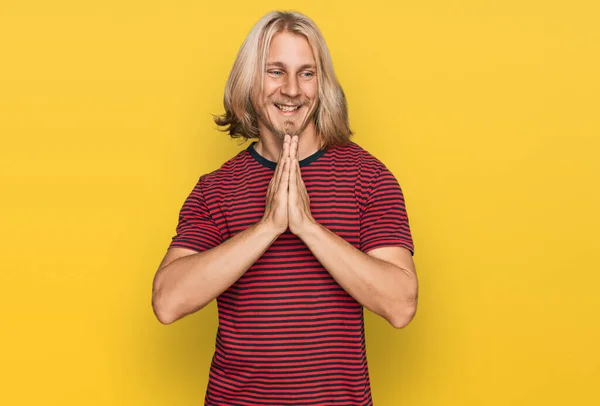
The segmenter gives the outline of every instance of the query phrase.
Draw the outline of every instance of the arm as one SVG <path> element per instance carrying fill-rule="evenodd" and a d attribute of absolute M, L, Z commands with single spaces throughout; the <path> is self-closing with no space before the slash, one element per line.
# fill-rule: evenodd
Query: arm
<path fill-rule="evenodd" d="M 418 292 L 418 283 L 415 266 L 409 249 L 399 247 L 386 247 L 374 249 L 365 254 L 337 235 L 315 221 L 302 233 L 298 235 L 304 242 L 319 261 L 339 284 L 356 300 L 365 307 L 384 318 L 395 328 L 401 328 L 407 325 L 412 319 L 416 311 Z"/>
<path fill-rule="evenodd" d="M 384 318 L 396 328 L 405 327 L 412 319 L 416 311 L 418 290 L 418 283 L 411 251 L 406 248 L 391 245 L 402 244 L 412 248 L 407 219 L 400 213 L 403 199 L 399 186 L 392 176 L 378 178 L 378 183 L 367 204 L 369 213 L 363 213 L 362 229 L 369 230 L 362 233 L 361 251 L 317 222 L 311 214 L 309 197 L 302 179 L 297 153 L 297 137 L 293 138 L 291 149 L 292 163 L 289 184 L 289 229 L 303 241 L 323 266 L 342 287 L 357 301 L 365 307 Z M 384 236 L 388 246 L 372 249 L 382 242 L 374 243 Z"/>
<path fill-rule="evenodd" d="M 210 250 L 199 252 L 184 248 L 170 248 L 160 265 L 153 282 L 152 305 L 156 316 L 161 323 L 169 324 L 185 316 L 201 309 L 237 281 L 243 274 L 267 249 L 279 235 L 264 223 L 260 222 L 255 224 Z"/>
<path fill-rule="evenodd" d="M 284 143 L 283 150 L 274 174 L 267 191 L 264 214 L 261 220 L 247 229 L 211 248 L 197 252 L 191 249 L 176 247 L 168 250 L 155 275 L 152 292 L 152 304 L 155 315 L 162 324 L 169 324 L 189 314 L 199 310 L 226 290 L 241 277 L 287 228 L 287 193 L 289 178 L 289 136 Z M 183 235 L 188 234 L 195 239 L 202 238 L 207 241 L 213 239 L 215 231 L 207 237 L 199 237 L 215 225 L 206 221 L 207 214 L 205 208 L 199 213 L 193 215 L 190 221 L 184 222 L 185 226 L 180 228 Z"/>

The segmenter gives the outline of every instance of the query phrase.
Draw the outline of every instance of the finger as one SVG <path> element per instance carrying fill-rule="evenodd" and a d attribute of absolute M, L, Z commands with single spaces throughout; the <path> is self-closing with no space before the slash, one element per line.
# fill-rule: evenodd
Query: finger
<path fill-rule="evenodd" d="M 284 149 L 283 151 L 284 157 L 289 157 L 290 155 L 290 146 L 292 142 L 292 140 L 289 134 L 286 134 L 284 139 L 285 139 L 284 145 Z"/>
<path fill-rule="evenodd" d="M 280 161 L 284 158 L 286 157 L 285 152 L 286 142 L 289 144 L 291 141 L 290 135 L 286 134 L 284 136 L 282 148 L 280 152 L 279 159 L 278 161 Z"/>
<path fill-rule="evenodd" d="M 284 138 L 283 144 L 279 155 L 277 168 L 281 173 L 281 166 L 282 168 L 285 162 L 285 158 L 287 157 L 289 145 L 291 143 L 291 139 L 286 135 Z"/>
<path fill-rule="evenodd" d="M 267 193 L 266 197 L 267 201 L 270 201 L 271 200 L 273 195 L 277 192 L 278 188 L 278 183 L 276 178 L 275 175 L 274 175 L 269 183 L 268 190 L 267 188 Z"/>
<path fill-rule="evenodd" d="M 292 158 L 296 158 L 297 160 L 298 152 L 298 138 L 299 137 L 295 136 L 291 138 L 290 153 L 290 157 Z"/>
<path fill-rule="evenodd" d="M 280 161 L 276 167 L 275 172 L 271 180 L 272 184 L 272 188 L 275 194 L 277 192 L 282 170 L 280 169 L 283 165 L 281 161 Z"/>
<path fill-rule="evenodd" d="M 302 183 L 301 171 L 300 168 L 299 163 L 296 159 L 296 164 L 295 168 L 296 176 L 295 178 L 297 183 L 298 190 L 303 190 Z"/>
<path fill-rule="evenodd" d="M 306 186 L 301 174 L 301 170 L 298 162 L 297 169 L 297 175 L 298 185 L 297 187 L 300 192 L 301 195 L 303 200 L 306 207 L 310 207 L 310 199 L 307 191 Z"/>
<path fill-rule="evenodd" d="M 290 140 L 288 134 L 284 139 L 284 143 L 281 151 L 279 160 L 277 165 L 275 175 L 274 173 L 275 182 L 277 186 L 277 190 L 280 183 L 282 174 L 284 171 L 285 159 L 289 153 L 287 152 L 289 148 Z"/>
<path fill-rule="evenodd" d="M 308 195 L 304 181 L 302 177 L 302 174 L 300 166 L 298 161 L 297 168 L 297 176 L 298 186 L 299 190 L 301 190 L 303 195 L 307 197 L 308 197 Z"/>
<path fill-rule="evenodd" d="M 294 154 L 297 160 L 299 161 L 299 138 L 298 136 L 294 136 L 295 152 L 295 154 Z"/>
<path fill-rule="evenodd" d="M 287 157 L 284 164 L 282 177 L 279 186 L 278 191 L 283 191 L 279 193 L 286 193 L 288 192 L 288 188 L 290 176 L 290 159 L 291 158 Z"/>
<path fill-rule="evenodd" d="M 290 195 L 294 194 L 294 197 L 297 190 L 297 173 L 296 169 L 297 161 L 295 158 L 289 158 L 292 160 L 292 164 L 290 169 L 290 173 L 289 186 Z"/>

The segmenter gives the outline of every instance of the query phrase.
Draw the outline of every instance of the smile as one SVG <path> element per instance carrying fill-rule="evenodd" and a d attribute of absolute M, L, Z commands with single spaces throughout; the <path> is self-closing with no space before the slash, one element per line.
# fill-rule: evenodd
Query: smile
<path fill-rule="evenodd" d="M 303 105 L 291 106 L 278 104 L 274 103 L 275 106 L 282 112 L 292 112 L 297 110 Z"/>

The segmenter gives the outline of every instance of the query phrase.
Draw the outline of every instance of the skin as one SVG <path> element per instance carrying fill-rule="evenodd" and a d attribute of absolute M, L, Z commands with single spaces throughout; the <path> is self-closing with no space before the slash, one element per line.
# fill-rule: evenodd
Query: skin
<path fill-rule="evenodd" d="M 257 152 L 266 158 L 278 162 L 267 191 L 264 214 L 260 221 L 210 250 L 202 252 L 181 248 L 171 248 L 164 257 L 154 278 L 152 301 L 154 312 L 161 323 L 168 324 L 199 310 L 226 290 L 244 274 L 280 235 L 288 229 L 302 240 L 328 272 L 351 296 L 365 307 L 384 318 L 395 328 L 405 327 L 413 318 L 417 309 L 418 283 L 415 266 L 409 250 L 401 247 L 382 247 L 364 253 L 318 223 L 311 214 L 309 198 L 298 161 L 318 151 L 319 143 L 312 118 L 317 101 L 318 87 L 316 76 L 306 74 L 315 63 L 311 48 L 304 37 L 287 33 L 278 33 L 273 37 L 267 62 L 282 62 L 268 65 L 264 81 L 264 91 L 258 104 L 260 139 L 255 146 Z M 273 101 L 288 104 L 303 104 L 296 114 L 284 115 L 273 105 Z"/>
<path fill-rule="evenodd" d="M 266 71 L 263 77 L 263 91 L 259 100 L 254 100 L 253 104 L 257 112 L 260 137 L 254 149 L 265 158 L 275 162 L 281 154 L 285 134 L 298 135 L 302 141 L 299 146 L 300 159 L 310 156 L 319 149 L 320 143 L 313 120 L 318 100 L 318 83 L 315 59 L 311 47 L 304 36 L 285 32 L 277 34 L 272 38 L 266 63 Z M 303 106 L 293 114 L 283 114 L 273 103 Z"/>

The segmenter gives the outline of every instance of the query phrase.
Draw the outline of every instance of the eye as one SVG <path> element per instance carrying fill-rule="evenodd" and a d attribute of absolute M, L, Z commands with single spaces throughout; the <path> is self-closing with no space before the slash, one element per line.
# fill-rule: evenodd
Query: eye
<path fill-rule="evenodd" d="M 305 71 L 307 72 L 303 72 L 302 75 L 305 78 L 310 78 L 314 76 L 314 73 L 309 71 Z"/>
<path fill-rule="evenodd" d="M 271 70 L 267 72 L 269 73 L 269 74 L 273 76 L 280 76 L 284 73 L 280 70 Z"/>

